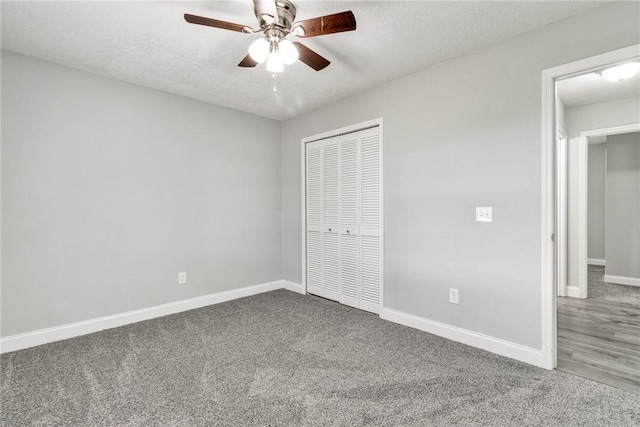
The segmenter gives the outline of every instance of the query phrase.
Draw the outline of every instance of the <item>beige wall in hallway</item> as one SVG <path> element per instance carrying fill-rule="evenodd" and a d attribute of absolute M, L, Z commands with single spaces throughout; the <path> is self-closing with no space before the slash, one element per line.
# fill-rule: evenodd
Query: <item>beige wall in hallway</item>
<path fill-rule="evenodd" d="M 640 132 L 609 136 L 607 144 L 607 205 L 606 252 L 607 262 L 605 273 L 607 275 L 636 279 L 640 279 Z"/>

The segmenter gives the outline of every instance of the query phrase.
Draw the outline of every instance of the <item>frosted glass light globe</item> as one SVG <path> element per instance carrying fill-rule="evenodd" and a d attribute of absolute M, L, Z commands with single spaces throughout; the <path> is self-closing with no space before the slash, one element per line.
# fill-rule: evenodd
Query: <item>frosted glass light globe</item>
<path fill-rule="evenodd" d="M 626 79 L 631 77 L 637 73 L 640 69 L 640 63 L 636 62 L 630 62 L 617 66 L 609 68 L 605 70 L 600 73 L 604 78 L 610 81 L 618 81 Z"/>
<path fill-rule="evenodd" d="M 266 69 L 271 72 L 282 72 L 284 69 L 282 58 L 279 52 L 275 51 L 269 54 L 266 64 Z"/>
<path fill-rule="evenodd" d="M 261 38 L 256 40 L 250 45 L 249 50 L 249 54 L 253 60 L 259 63 L 263 63 L 268 59 L 270 47 L 268 42 L 265 38 Z"/>
<path fill-rule="evenodd" d="M 298 51 L 294 44 L 288 40 L 284 39 L 279 42 L 279 51 L 282 58 L 282 62 L 286 65 L 292 64 L 298 60 Z"/>

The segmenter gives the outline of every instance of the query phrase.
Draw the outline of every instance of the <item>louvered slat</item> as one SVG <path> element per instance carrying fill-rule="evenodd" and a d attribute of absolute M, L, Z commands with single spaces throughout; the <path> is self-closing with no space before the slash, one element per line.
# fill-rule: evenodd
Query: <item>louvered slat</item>
<path fill-rule="evenodd" d="M 361 228 L 379 229 L 382 209 L 381 202 L 381 181 L 380 158 L 379 135 L 373 135 L 361 139 L 361 182 L 360 186 L 361 192 Z"/>
<path fill-rule="evenodd" d="M 381 255 L 380 238 L 377 236 L 368 236 L 360 235 L 361 245 L 360 249 L 361 253 L 361 278 L 360 297 L 362 302 L 377 306 L 380 301 L 381 279 Z"/>
<path fill-rule="evenodd" d="M 340 290 L 340 267 L 339 244 L 339 234 L 334 232 L 324 232 L 324 244 L 323 251 L 324 255 L 323 264 L 323 279 L 324 279 L 322 296 L 334 300 L 339 300 Z"/>
<path fill-rule="evenodd" d="M 306 146 L 306 225 L 307 229 L 306 244 L 307 251 L 306 258 L 307 268 L 306 275 L 307 285 L 309 292 L 320 295 L 322 293 L 323 277 L 322 234 L 322 208 L 323 204 L 322 179 L 322 146 L 317 143 L 311 143 Z"/>
<path fill-rule="evenodd" d="M 323 263 L 322 258 L 322 251 L 321 232 L 317 231 L 307 231 L 307 285 L 312 293 L 321 292 L 322 288 Z"/>
<path fill-rule="evenodd" d="M 360 265 L 360 308 L 369 311 L 380 313 L 382 280 L 382 238 L 381 234 L 382 204 L 382 190 L 381 147 L 379 133 L 366 132 L 361 138 L 360 190 Z"/>
<path fill-rule="evenodd" d="M 339 155 L 338 142 L 337 140 L 324 146 L 323 153 L 323 182 L 324 188 L 323 192 L 324 212 L 324 225 L 336 227 L 339 225 Z"/>
<path fill-rule="evenodd" d="M 341 297 L 340 301 L 346 304 L 354 306 L 358 306 L 358 249 L 358 235 L 343 234 L 341 237 Z"/>
<path fill-rule="evenodd" d="M 341 286 L 340 303 L 359 308 L 359 272 L 358 249 L 359 216 L 358 207 L 358 141 L 357 134 L 341 136 L 340 157 L 340 189 L 341 251 L 340 257 L 341 261 Z"/>
<path fill-rule="evenodd" d="M 341 190 L 340 210 L 341 226 L 348 229 L 351 228 L 351 232 L 356 232 L 358 225 L 358 139 L 351 136 L 352 137 L 341 142 L 341 174 L 340 178 Z"/>
<path fill-rule="evenodd" d="M 307 225 L 319 227 L 322 225 L 322 179 L 321 156 L 321 146 L 307 146 L 307 155 L 306 160 L 307 186 L 306 190 L 307 198 Z"/>

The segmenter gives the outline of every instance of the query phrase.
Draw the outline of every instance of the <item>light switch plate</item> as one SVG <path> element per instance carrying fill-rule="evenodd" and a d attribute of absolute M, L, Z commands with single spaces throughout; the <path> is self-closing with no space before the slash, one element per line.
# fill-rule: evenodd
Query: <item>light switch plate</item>
<path fill-rule="evenodd" d="M 449 302 L 453 304 L 459 304 L 459 291 L 458 289 L 450 288 L 449 291 Z"/>
<path fill-rule="evenodd" d="M 476 207 L 476 222 L 492 222 L 492 207 Z"/>

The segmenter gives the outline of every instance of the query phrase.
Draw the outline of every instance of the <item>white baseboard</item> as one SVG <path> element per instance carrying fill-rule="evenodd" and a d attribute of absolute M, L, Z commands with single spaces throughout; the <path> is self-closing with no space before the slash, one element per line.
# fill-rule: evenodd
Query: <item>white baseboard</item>
<path fill-rule="evenodd" d="M 602 259 L 588 259 L 588 265 L 602 266 L 606 266 L 606 260 Z"/>
<path fill-rule="evenodd" d="M 301 284 L 286 280 L 282 280 L 282 287 L 285 289 L 301 294 L 306 294 L 306 293 L 302 285 L 303 284 Z"/>
<path fill-rule="evenodd" d="M 640 278 L 637 278 L 621 276 L 610 275 L 604 274 L 604 282 L 609 283 L 625 285 L 636 286 L 640 286 Z"/>
<path fill-rule="evenodd" d="M 79 336 L 121 326 L 215 304 L 283 288 L 302 293 L 302 286 L 298 285 L 300 291 L 296 290 L 296 283 L 280 280 L 192 298 L 156 306 L 78 322 L 0 338 L 0 354 Z"/>
<path fill-rule="evenodd" d="M 587 296 L 580 287 L 576 286 L 567 286 L 566 289 L 567 290 L 566 295 L 567 297 L 580 298 L 586 298 Z"/>
<path fill-rule="evenodd" d="M 0 338 L 0 353 L 5 353 L 100 331 L 155 318 L 232 300 L 278 289 L 284 289 L 303 294 L 305 293 L 301 284 L 285 280 L 271 282 L 223 292 L 183 300 L 147 308 L 88 320 L 6 337 Z M 537 366 L 543 367 L 543 359 L 541 351 L 471 331 L 386 308 L 382 308 L 381 318 L 430 333 L 465 344 L 528 363 Z"/>
<path fill-rule="evenodd" d="M 476 332 L 423 318 L 387 308 L 383 308 L 380 317 L 383 319 L 421 330 L 436 335 L 455 341 L 507 357 L 540 367 L 544 367 L 544 359 L 542 351 L 518 344 L 496 338 Z"/>

